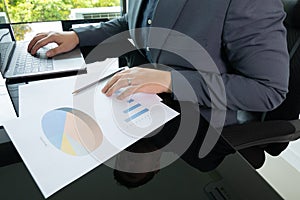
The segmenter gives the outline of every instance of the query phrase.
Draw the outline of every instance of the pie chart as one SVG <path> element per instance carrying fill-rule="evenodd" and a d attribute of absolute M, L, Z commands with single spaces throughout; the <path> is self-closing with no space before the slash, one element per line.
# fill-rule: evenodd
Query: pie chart
<path fill-rule="evenodd" d="M 45 135 L 52 145 L 63 152 L 75 156 L 81 156 L 89 154 L 100 146 L 104 137 L 100 128 L 93 118 L 81 111 L 75 109 L 69 108 L 60 108 L 48 112 L 44 115 L 41 122 L 43 131 Z"/>

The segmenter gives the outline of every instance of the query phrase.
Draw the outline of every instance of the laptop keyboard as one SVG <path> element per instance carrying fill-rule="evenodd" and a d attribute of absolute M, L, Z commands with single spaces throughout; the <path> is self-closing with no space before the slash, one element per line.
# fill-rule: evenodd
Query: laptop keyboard
<path fill-rule="evenodd" d="M 38 57 L 33 56 L 23 49 L 27 49 L 28 42 L 20 42 L 18 43 L 17 43 L 15 51 L 16 55 L 18 55 L 15 68 L 14 71 L 14 75 L 29 73 L 32 73 L 49 71 L 53 70 L 53 60 L 46 57 L 46 51 L 49 49 L 45 49 L 41 48 L 38 52 Z"/>

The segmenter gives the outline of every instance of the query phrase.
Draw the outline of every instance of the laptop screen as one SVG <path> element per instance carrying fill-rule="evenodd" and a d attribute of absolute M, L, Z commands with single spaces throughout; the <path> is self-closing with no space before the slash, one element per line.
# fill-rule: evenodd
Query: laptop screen
<path fill-rule="evenodd" d="M 13 30 L 10 24 L 0 24 L 0 41 L 1 43 L 6 42 L 10 42 L 15 41 L 15 36 L 14 38 Z"/>
<path fill-rule="evenodd" d="M 12 39 L 9 29 L 5 28 L 1 29 L 0 30 L 0 40 L 1 44 L 3 42 L 11 42 L 12 40 Z"/>
<path fill-rule="evenodd" d="M 11 42 L 14 41 L 14 37 L 12 28 L 10 24 L 0 24 L 0 67 L 2 75 L 3 75 L 5 68 L 9 58 L 8 58 L 12 50 L 12 46 Z"/>
<path fill-rule="evenodd" d="M 11 25 L 9 24 L 0 24 L 0 69 L 1 74 L 0 75 L 0 79 L 3 79 L 4 75 L 5 67 L 7 65 L 9 58 L 10 52 L 12 52 L 12 42 L 14 41 L 14 37 Z M 9 97 L 13 105 L 16 115 L 18 116 L 18 106 L 19 108 L 18 101 L 18 86 L 14 85 L 6 85 L 8 92 Z"/>

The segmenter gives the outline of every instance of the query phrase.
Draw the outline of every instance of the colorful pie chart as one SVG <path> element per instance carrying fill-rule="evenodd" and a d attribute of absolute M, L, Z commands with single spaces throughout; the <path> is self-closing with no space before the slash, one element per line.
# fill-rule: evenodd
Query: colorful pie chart
<path fill-rule="evenodd" d="M 58 149 L 68 154 L 75 156 L 81 156 L 86 155 L 90 153 L 96 149 L 101 145 L 103 139 L 103 135 L 101 130 L 97 123 L 88 115 L 81 111 L 75 109 L 67 108 L 61 108 L 54 110 L 50 111 L 45 114 L 42 119 L 42 128 L 45 135 L 50 142 Z"/>

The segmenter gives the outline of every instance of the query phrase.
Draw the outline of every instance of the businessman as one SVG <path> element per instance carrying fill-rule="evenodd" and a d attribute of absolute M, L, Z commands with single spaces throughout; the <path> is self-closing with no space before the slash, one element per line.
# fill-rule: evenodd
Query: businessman
<path fill-rule="evenodd" d="M 289 61 L 286 42 L 286 31 L 283 25 L 285 14 L 280 0 L 242 0 L 145 0 L 131 0 L 128 6 L 128 12 L 125 16 L 100 24 L 95 27 L 76 28 L 69 32 L 57 33 L 53 32 L 37 34 L 29 44 L 28 51 L 34 55 L 39 48 L 51 42 L 57 43 L 58 47 L 48 51 L 47 56 L 51 57 L 71 50 L 77 46 L 96 46 L 108 38 L 125 31 L 129 31 L 129 37 L 133 40 L 138 51 L 131 55 L 129 66 L 133 67 L 116 75 L 110 79 L 102 90 L 108 97 L 121 88 L 126 88 L 118 98 L 122 99 L 136 92 L 163 94 L 168 97 L 170 106 L 175 102 L 186 102 L 192 106 L 197 105 L 202 112 L 192 111 L 191 119 L 197 115 L 202 116 L 209 122 L 212 110 L 223 110 L 224 102 L 219 99 L 226 98 L 226 112 L 225 125 L 241 123 L 251 120 L 258 120 L 261 112 L 266 112 L 275 108 L 283 101 L 288 90 Z M 202 69 L 212 82 L 221 80 L 226 92 L 209 91 L 209 86 L 195 67 L 185 59 L 168 51 L 164 50 L 172 42 L 181 42 L 182 35 L 186 35 L 202 46 L 214 62 L 220 73 L 212 73 Z M 162 129 L 168 133 L 159 133 L 159 135 L 169 135 L 170 139 L 178 131 L 177 126 L 180 121 L 180 116 L 166 124 L 169 129 Z M 198 128 L 195 141 L 190 146 L 194 153 L 199 150 L 205 134 L 205 130 Z M 151 38 L 151 29 L 142 29 L 142 31 L 134 31 L 138 28 L 156 28 L 171 29 L 170 34 L 162 35 L 158 38 Z M 209 155 L 224 153 L 225 155 L 233 151 L 229 148 L 218 148 L 218 142 Z M 185 85 L 188 83 L 192 87 L 197 99 L 185 93 Z M 143 63 L 154 63 L 168 67 L 167 69 L 156 67 L 143 67 Z M 161 49 L 148 47 L 156 39 L 161 40 Z M 181 52 L 194 52 L 193 48 L 183 44 L 183 49 L 177 49 Z M 203 61 L 200 55 L 194 55 L 193 59 L 198 61 L 199 67 Z M 211 94 L 215 95 L 215 103 L 211 102 Z M 184 131 L 189 135 L 189 130 Z M 182 82 L 183 78 L 187 83 Z"/>

